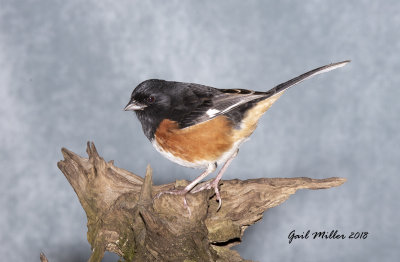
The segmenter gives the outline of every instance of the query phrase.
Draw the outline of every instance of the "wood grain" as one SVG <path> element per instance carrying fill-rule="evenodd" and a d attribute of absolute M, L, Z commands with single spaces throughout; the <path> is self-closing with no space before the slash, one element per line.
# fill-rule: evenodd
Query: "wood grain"
<path fill-rule="evenodd" d="M 192 212 L 191 217 L 183 205 L 182 196 L 164 194 L 158 199 L 152 199 L 158 192 L 180 186 L 185 186 L 188 182 L 184 181 L 158 186 L 152 186 L 152 171 L 149 166 L 146 171 L 145 179 L 126 170 L 116 167 L 112 161 L 107 162 L 100 157 L 93 143 L 87 143 L 88 158 L 81 157 L 63 147 L 62 152 L 65 159 L 58 162 L 58 166 L 74 189 L 82 206 L 87 214 L 88 240 L 92 248 L 92 254 L 89 261 L 101 261 L 105 251 L 114 252 L 127 261 L 244 261 L 237 252 L 229 248 L 239 244 L 245 229 L 261 219 L 266 210 L 282 203 L 299 189 L 324 189 L 341 185 L 347 180 L 343 178 L 314 179 L 302 177 L 294 178 L 270 178 L 252 179 L 244 181 L 238 180 L 221 181 L 220 190 L 223 202 L 221 208 L 217 213 L 217 203 L 212 189 L 193 194 L 188 194 L 187 200 Z"/>

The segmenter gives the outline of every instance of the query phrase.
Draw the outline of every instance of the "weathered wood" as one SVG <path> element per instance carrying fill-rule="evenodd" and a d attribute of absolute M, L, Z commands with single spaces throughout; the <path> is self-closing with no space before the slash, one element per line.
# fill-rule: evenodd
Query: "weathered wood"
<path fill-rule="evenodd" d="M 299 189 L 321 189 L 339 186 L 347 180 L 343 178 L 313 179 L 303 177 L 295 178 L 270 178 L 252 179 L 244 181 L 238 180 L 221 181 L 220 190 L 223 202 L 221 209 L 217 211 L 217 203 L 213 190 L 207 190 L 186 196 L 191 210 L 191 216 L 183 205 L 183 197 L 164 193 L 159 199 L 153 199 L 157 193 L 179 186 L 185 186 L 188 182 L 184 181 L 158 186 L 152 186 L 152 171 L 149 165 L 144 179 L 126 170 L 116 167 L 112 161 L 106 162 L 99 155 L 93 143 L 88 143 L 87 148 L 88 158 L 83 158 L 63 147 L 62 152 L 65 160 L 58 162 L 58 166 L 74 189 L 88 217 L 88 229 L 87 236 L 93 251 L 89 261 L 101 261 L 105 251 L 114 252 L 127 261 L 245 261 L 231 247 L 238 244 L 246 228 L 261 219 L 264 212 L 269 208 L 279 205 Z"/>
<path fill-rule="evenodd" d="M 48 262 L 48 260 L 44 253 L 42 251 L 40 254 L 40 261 L 43 262 Z"/>

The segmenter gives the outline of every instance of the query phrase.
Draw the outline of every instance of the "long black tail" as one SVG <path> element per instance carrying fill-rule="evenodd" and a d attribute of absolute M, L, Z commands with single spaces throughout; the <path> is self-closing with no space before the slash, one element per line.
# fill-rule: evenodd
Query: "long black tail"
<path fill-rule="evenodd" d="M 345 61 L 334 63 L 317 68 L 305 73 L 298 76 L 292 79 L 278 85 L 266 92 L 267 95 L 268 93 L 268 97 L 272 96 L 286 90 L 287 89 L 299 83 L 316 75 L 330 71 L 344 66 L 350 62 L 352 60 L 345 60 Z"/>

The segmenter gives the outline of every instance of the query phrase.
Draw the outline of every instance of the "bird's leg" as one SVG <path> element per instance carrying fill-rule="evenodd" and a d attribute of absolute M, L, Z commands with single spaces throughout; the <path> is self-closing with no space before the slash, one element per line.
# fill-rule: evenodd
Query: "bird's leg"
<path fill-rule="evenodd" d="M 192 191 L 191 193 L 195 193 L 199 192 L 203 190 L 214 188 L 217 200 L 219 203 L 217 210 L 217 211 L 220 209 L 222 202 L 219 191 L 218 186 L 219 182 L 221 179 L 224 173 L 230 164 L 237 155 L 239 150 L 236 150 L 234 154 L 233 153 L 225 163 L 219 172 L 217 176 L 213 180 L 206 183 L 200 187 Z"/>
<path fill-rule="evenodd" d="M 179 190 L 175 189 L 173 190 L 163 191 L 159 193 L 155 196 L 155 198 L 159 198 L 160 196 L 164 194 L 183 195 L 184 197 L 183 202 L 184 200 L 184 206 L 189 212 L 189 216 L 191 213 L 190 208 L 188 207 L 186 198 L 186 194 L 196 185 L 203 179 L 206 177 L 216 169 L 216 164 L 214 163 L 212 164 L 210 164 L 204 172 L 189 184 L 183 189 Z"/>

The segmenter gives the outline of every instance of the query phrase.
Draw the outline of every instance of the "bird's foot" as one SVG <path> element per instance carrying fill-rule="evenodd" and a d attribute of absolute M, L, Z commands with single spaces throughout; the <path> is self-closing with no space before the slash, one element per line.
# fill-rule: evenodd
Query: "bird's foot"
<path fill-rule="evenodd" d="M 217 211 L 219 210 L 222 204 L 222 200 L 220 196 L 220 193 L 218 188 L 219 182 L 219 180 L 215 179 L 211 180 L 213 181 L 209 181 L 204 184 L 198 188 L 192 190 L 191 193 L 196 193 L 204 190 L 208 190 L 213 188 L 218 202 L 219 203 L 218 206 Z"/>
<path fill-rule="evenodd" d="M 154 198 L 154 199 L 158 199 L 161 196 L 165 194 L 180 195 L 184 196 L 183 197 L 183 201 L 185 209 L 187 209 L 190 217 L 191 215 L 191 211 L 187 203 L 186 196 L 186 195 L 188 192 L 188 190 L 184 189 L 181 190 L 175 189 L 171 190 L 170 190 L 159 192 Z"/>

